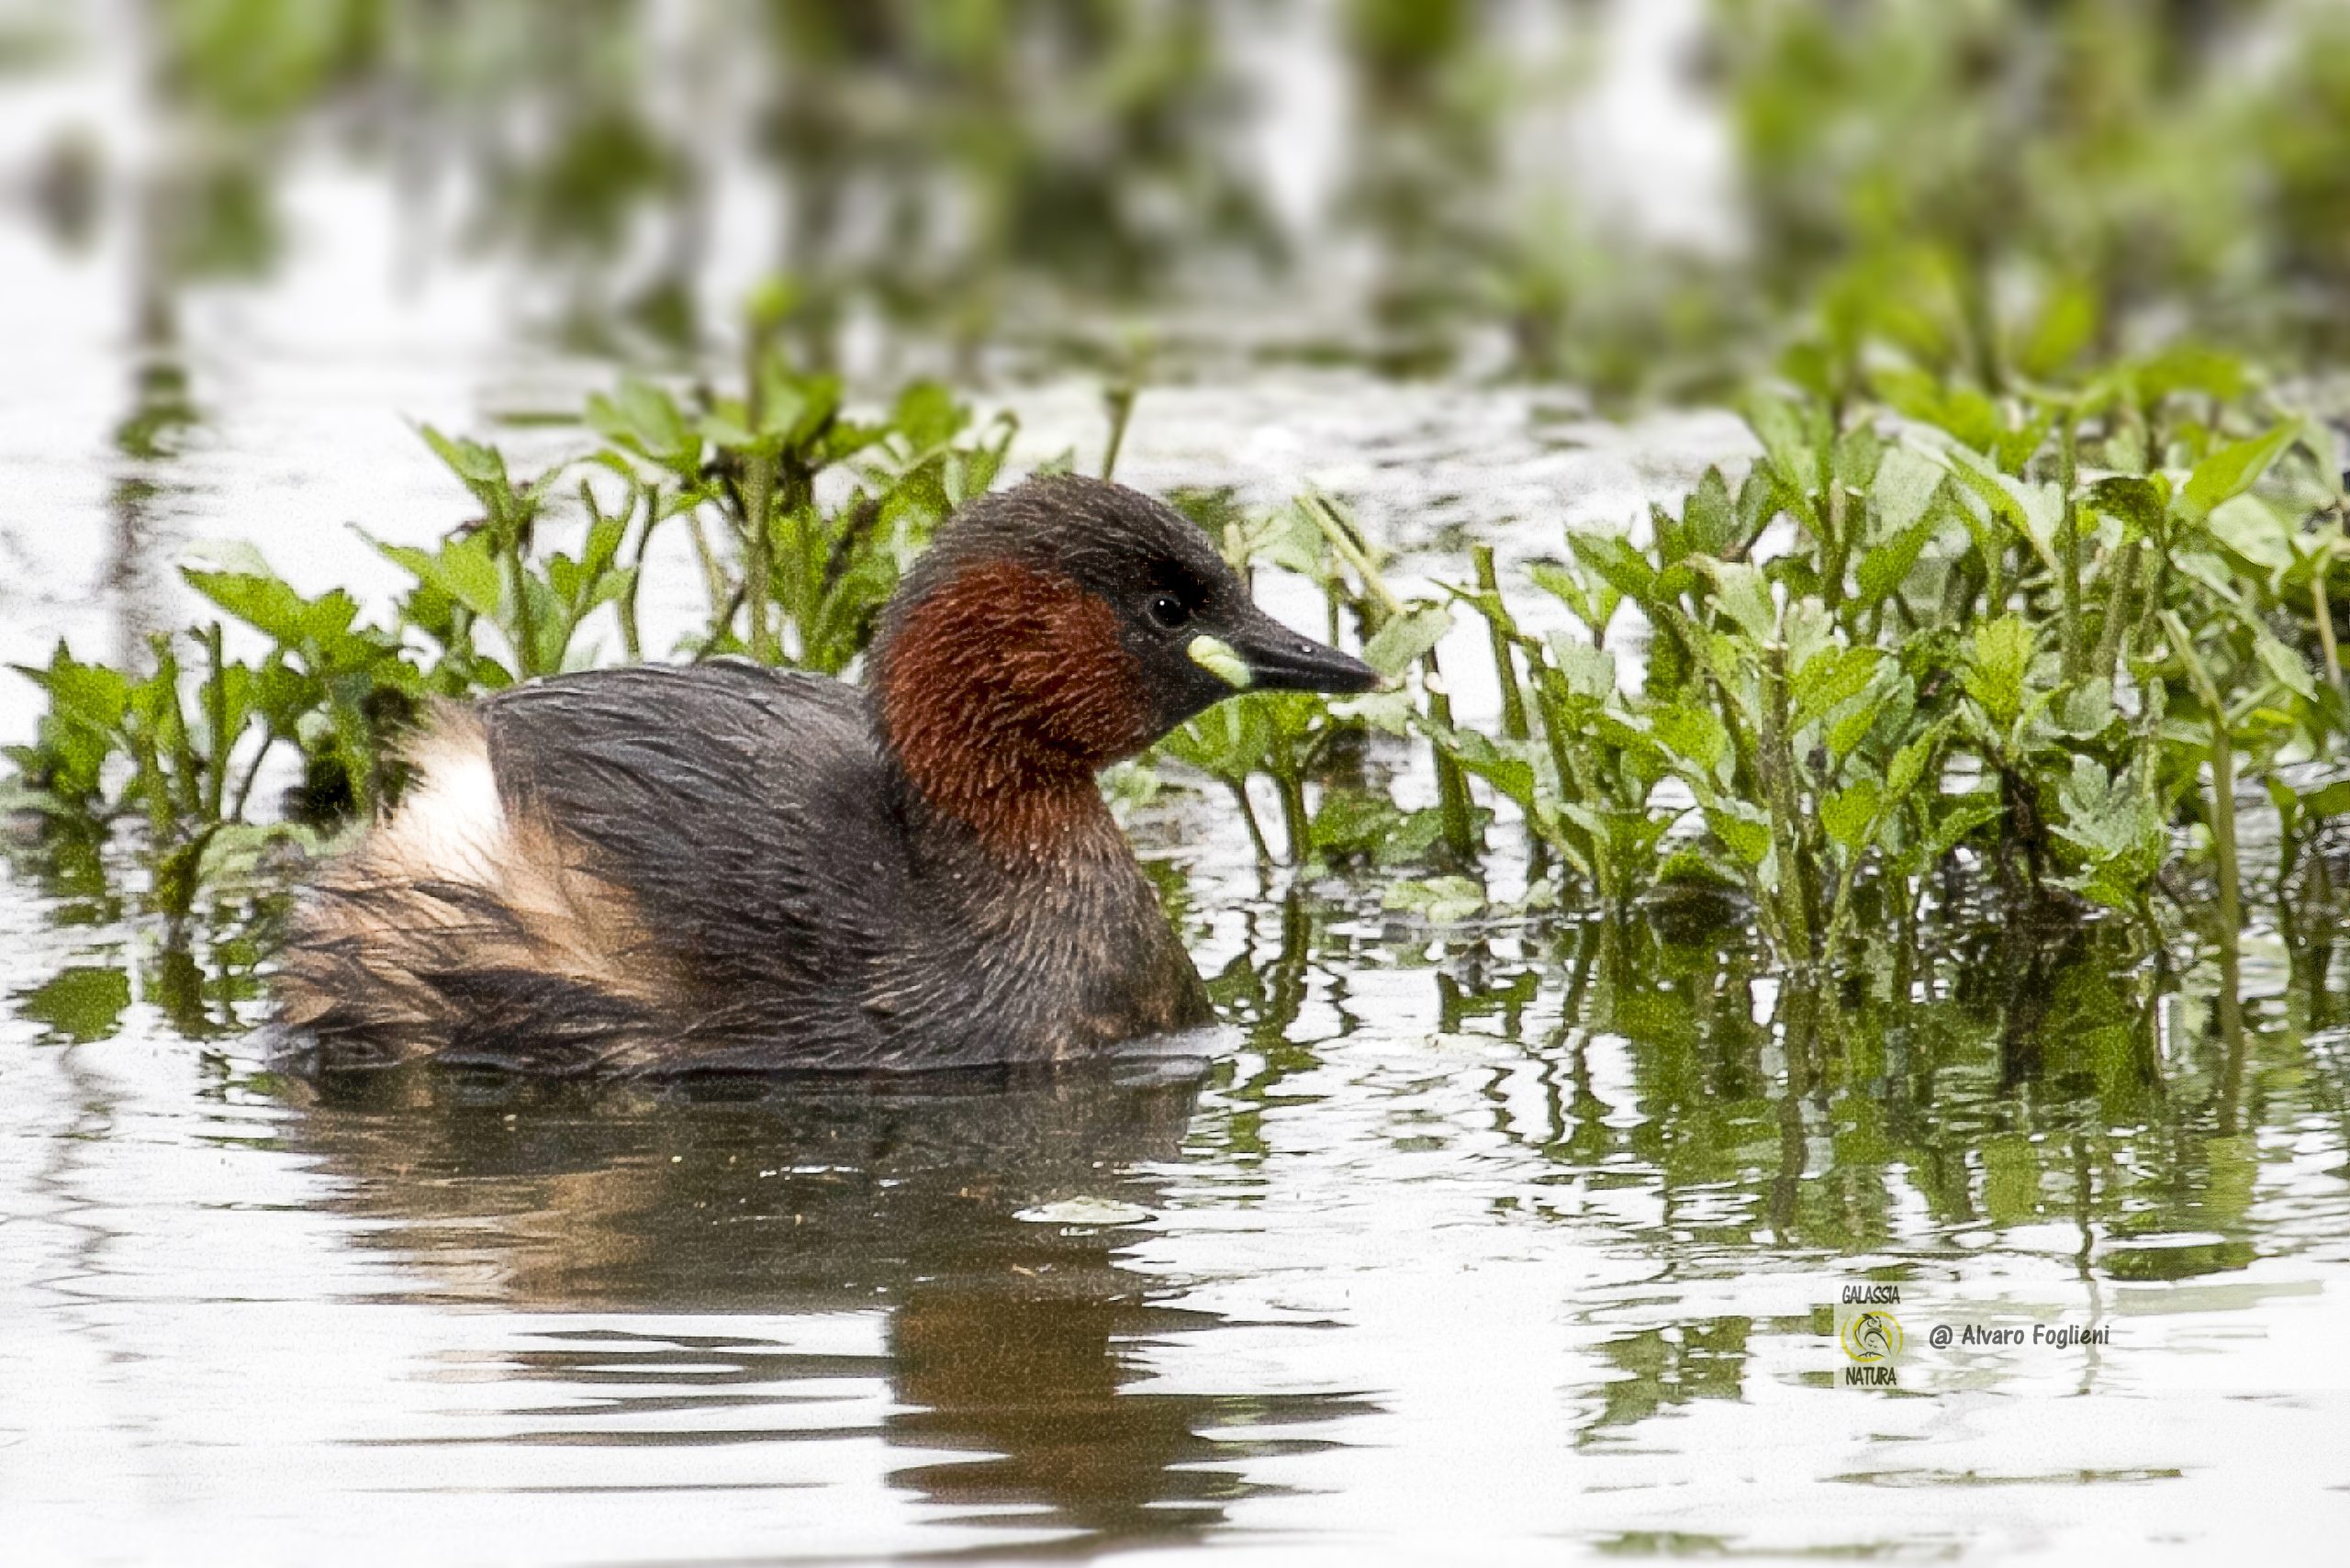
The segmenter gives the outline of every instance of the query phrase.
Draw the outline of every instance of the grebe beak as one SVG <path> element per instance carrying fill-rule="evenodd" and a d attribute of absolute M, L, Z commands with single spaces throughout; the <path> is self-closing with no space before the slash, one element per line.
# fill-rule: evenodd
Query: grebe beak
<path fill-rule="evenodd" d="M 1225 628 L 1223 638 L 1204 634 L 1192 639 L 1189 656 L 1237 689 L 1291 690 L 1344 694 L 1367 692 L 1380 684 L 1379 673 L 1359 659 L 1291 630 L 1250 607 Z"/>

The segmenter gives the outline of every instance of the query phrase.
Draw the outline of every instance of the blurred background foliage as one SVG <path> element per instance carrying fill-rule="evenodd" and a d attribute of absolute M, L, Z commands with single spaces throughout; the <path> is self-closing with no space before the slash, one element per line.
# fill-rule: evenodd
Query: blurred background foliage
<path fill-rule="evenodd" d="M 22 76 L 88 51 L 130 59 L 138 118 L 73 128 L 9 173 L 62 244 L 84 244 L 104 221 L 139 224 L 151 313 L 183 282 L 264 276 L 287 248 L 282 175 L 321 154 L 378 169 L 400 195 L 414 266 L 454 241 L 511 254 L 551 287 L 548 325 L 596 347 L 690 353 L 726 320 L 746 278 L 786 273 L 801 289 L 804 351 L 824 364 L 855 322 L 949 350 L 968 372 L 993 347 L 1107 355 L 1141 322 L 1157 342 L 1367 362 L 1390 369 L 1562 378 L 1607 395 L 1714 396 L 1798 343 L 1846 363 L 1873 344 L 1998 388 L 2181 337 L 2215 340 L 2288 366 L 2339 356 L 2350 288 L 2350 9 L 2322 0 L 20 0 L 0 10 L 0 71 Z M 736 245 L 723 208 L 748 204 L 765 235 Z"/>

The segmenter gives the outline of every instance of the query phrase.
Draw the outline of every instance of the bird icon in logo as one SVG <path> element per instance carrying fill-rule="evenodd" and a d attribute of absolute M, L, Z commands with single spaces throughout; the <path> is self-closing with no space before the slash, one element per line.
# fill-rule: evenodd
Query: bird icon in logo
<path fill-rule="evenodd" d="M 1856 1314 L 1847 1321 L 1840 1337 L 1849 1357 L 1856 1362 L 1870 1364 L 1891 1361 L 1899 1354 L 1903 1342 L 1903 1333 L 1897 1319 L 1886 1312 L 1872 1310 Z"/>

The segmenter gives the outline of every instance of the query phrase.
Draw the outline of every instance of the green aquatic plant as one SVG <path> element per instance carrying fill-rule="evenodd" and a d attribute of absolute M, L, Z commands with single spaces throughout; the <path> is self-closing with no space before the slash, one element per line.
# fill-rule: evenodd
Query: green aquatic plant
<path fill-rule="evenodd" d="M 380 623 L 364 620 L 358 600 L 342 588 L 306 598 L 250 547 L 215 547 L 182 570 L 187 585 L 263 650 L 255 663 L 231 656 L 220 621 L 152 641 L 143 666 L 118 668 L 80 661 L 62 644 L 48 666 L 24 670 L 49 700 L 32 744 L 9 749 L 17 778 L 9 796 L 57 834 L 102 836 L 118 819 L 140 817 L 150 902 L 177 933 L 222 846 L 244 843 L 255 790 L 275 756 L 300 759 L 286 817 L 313 829 L 373 816 L 401 787 L 400 739 L 431 699 L 463 700 L 604 660 L 593 627 L 616 626 L 623 657 L 644 656 L 638 609 L 647 550 L 656 530 L 677 526 L 691 532 L 709 599 L 709 621 L 677 650 L 689 658 L 737 652 L 836 674 L 861 651 L 903 566 L 953 507 L 994 484 L 1014 428 L 1003 418 L 974 432 L 972 413 L 934 383 L 914 383 L 875 420 L 847 418 L 835 379 L 797 372 L 770 343 L 750 362 L 753 392 L 678 396 L 635 379 L 589 401 L 585 422 L 603 442 L 589 454 L 518 477 L 498 447 L 426 428 L 420 432 L 477 510 L 428 548 L 370 541 L 408 580 Z"/>
<path fill-rule="evenodd" d="M 934 382 L 912 384 L 878 421 L 848 418 L 837 377 L 801 372 L 773 348 L 754 356 L 741 397 L 703 397 L 699 409 L 644 381 L 625 381 L 615 395 L 590 399 L 588 420 L 608 443 L 592 460 L 624 478 L 630 489 L 622 516 L 642 515 L 639 541 L 674 518 L 689 532 L 704 579 L 710 619 L 697 654 L 733 652 L 837 674 L 861 650 L 901 570 L 954 506 L 993 487 L 1017 424 L 1002 415 L 975 433 L 972 412 Z M 850 480 L 845 500 L 819 496 L 819 482 L 839 473 Z M 622 625 L 633 634 L 633 580 Z"/>
<path fill-rule="evenodd" d="M 88 838 L 103 837 L 119 819 L 136 820 L 141 831 L 146 903 L 164 920 L 172 943 L 181 942 L 203 883 L 229 853 L 252 846 L 243 829 L 260 770 L 274 745 L 298 730 L 302 674 L 275 654 L 257 667 L 227 658 L 221 625 L 215 622 L 185 634 L 202 661 L 193 671 L 182 666 L 179 639 L 159 634 L 150 642 L 151 667 L 141 677 L 76 660 L 62 643 L 47 666 L 21 668 L 50 699 L 33 745 L 8 749 L 28 802 L 56 834 Z"/>
<path fill-rule="evenodd" d="M 1312 695 L 1268 693 L 1208 711 L 1163 741 L 1154 754 L 1202 772 L 1227 790 L 1238 806 L 1261 865 L 1270 867 L 1274 857 L 1249 795 L 1249 780 L 1264 777 L 1280 802 L 1287 860 L 1296 866 L 1370 861 L 1393 866 L 1442 860 L 1457 869 L 1472 865 L 1479 852 L 1480 818 L 1459 765 L 1439 747 L 1430 747 L 1438 799 L 1432 806 L 1408 810 L 1371 785 L 1359 761 L 1372 733 L 1410 740 L 1449 711 L 1435 648 L 1451 625 L 1450 610 L 1437 601 L 1405 602 L 1386 583 L 1384 552 L 1368 539 L 1341 503 L 1318 493 L 1254 514 L 1242 514 L 1219 495 L 1181 497 L 1244 577 L 1259 569 L 1283 570 L 1310 579 L 1324 599 L 1330 639 L 1353 627 L 1364 658 L 1385 678 L 1386 690 L 1335 703 Z M 1318 778 L 1325 786 L 1318 805 L 1309 799 L 1309 786 Z"/>
<path fill-rule="evenodd" d="M 1886 359 L 1832 396 L 1789 384 L 1746 404 L 1759 454 L 1736 486 L 1718 469 L 1633 530 L 1575 529 L 1517 585 L 1480 545 L 1465 579 L 1399 593 L 1388 557 L 1329 496 L 1250 511 L 1223 496 L 1181 497 L 1241 571 L 1292 573 L 1319 594 L 1328 626 L 1389 678 L 1386 689 L 1340 701 L 1269 692 L 1219 707 L 1169 736 L 1149 761 L 1195 771 L 1237 803 L 1261 864 L 1276 860 L 1255 790 L 1277 801 L 1281 857 L 1296 868 L 1375 867 L 1430 875 L 1388 887 L 1390 905 L 1443 921 L 1492 909 L 1483 874 L 1496 851 L 1528 857 L 1528 909 L 1589 903 L 1617 919 L 1687 891 L 1739 897 L 1784 973 L 1825 985 L 1886 937 L 1901 945 L 1969 885 L 2041 923 L 2110 913 L 2155 946 L 2171 940 L 2157 899 L 2186 911 L 2230 958 L 2246 902 L 2238 785 L 2263 789 L 2284 821 L 2280 892 L 2349 801 L 2332 782 L 2350 726 L 2332 615 L 2344 494 L 2332 432 L 2265 396 L 2239 364 L 2209 352 L 2174 351 L 2067 384 L 2007 394 Z M 769 302 L 737 394 L 629 381 L 588 404 L 592 453 L 519 478 L 494 446 L 424 431 L 479 514 L 430 548 L 378 545 L 410 578 L 388 622 L 365 625 L 348 593 L 304 598 L 248 552 L 188 569 L 190 586 L 263 641 L 258 665 L 229 660 L 218 628 L 192 632 L 206 670 L 183 673 L 165 644 L 139 674 L 60 659 L 40 673 L 51 707 L 17 771 L 57 823 L 145 812 L 159 906 L 185 910 L 210 823 L 241 822 L 263 758 L 282 746 L 301 756 L 309 820 L 370 813 L 398 789 L 397 734 L 431 698 L 463 698 L 608 657 L 593 627 L 617 626 L 621 657 L 646 656 L 637 608 L 655 535 L 688 533 L 708 610 L 674 655 L 735 653 L 837 674 L 854 661 L 904 565 L 953 508 L 998 479 L 1014 426 L 980 425 L 940 386 L 916 383 L 877 417 L 852 417 L 834 377 L 797 369 L 774 344 Z M 1457 624 L 1480 627 L 1499 700 L 1493 725 L 1456 712 L 1438 651 Z"/>
<path fill-rule="evenodd" d="M 1625 532 L 1576 532 L 1564 559 L 1530 566 L 1528 576 L 1570 612 L 1581 632 L 1530 638 L 1483 561 L 1473 588 L 1455 590 L 1487 623 L 1502 699 L 1497 734 L 1416 720 L 1462 767 L 1515 805 L 1533 842 L 1595 901 L 1613 910 L 1690 878 L 1740 887 L 1779 961 L 1793 974 L 1832 975 L 1851 958 L 1863 923 L 1908 933 L 1928 911 L 1929 876 L 1963 851 L 2012 901 L 2108 907 L 2160 938 L 2151 894 L 2183 854 L 2171 810 L 2210 771 L 2198 813 L 2208 827 L 2219 944 L 2231 951 L 2243 901 L 2234 823 L 2236 779 L 2328 756 L 2344 720 L 2326 588 L 2337 462 L 2322 431 L 2294 416 L 2238 434 L 2255 404 L 2239 370 L 2215 355 L 2175 356 L 2121 367 L 2080 388 L 2005 399 L 1908 371 L 1881 374 L 1885 402 L 1762 397 L 1748 407 L 1762 455 L 1736 490 L 1712 471 L 1674 514 L 1655 509 L 1643 542 Z M 1646 624 L 1639 689 L 1626 691 L 1610 638 L 1627 610 Z"/>

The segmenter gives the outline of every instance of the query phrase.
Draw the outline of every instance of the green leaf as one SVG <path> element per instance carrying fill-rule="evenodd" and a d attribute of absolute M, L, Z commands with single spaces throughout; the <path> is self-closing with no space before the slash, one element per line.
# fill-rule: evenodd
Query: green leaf
<path fill-rule="evenodd" d="M 1365 662 L 1391 679 L 1398 678 L 1437 645 L 1452 627 L 1450 609 L 1440 605 L 1427 605 L 1389 619 L 1365 646 L 1362 655 Z"/>
<path fill-rule="evenodd" d="M 2247 367 L 2237 356 L 2193 343 L 2177 343 L 2163 350 L 2122 373 L 2131 385 L 2132 401 L 2152 405 L 2178 392 L 2199 393 L 2224 403 L 2242 398 L 2253 385 Z"/>
<path fill-rule="evenodd" d="M 1252 702 L 1225 702 L 1211 708 L 1181 727 L 1160 743 L 1159 751 L 1220 779 L 1237 782 L 1263 768 L 1271 743 L 1271 731 L 1259 704 Z"/>
<path fill-rule="evenodd" d="M 509 503 L 511 493 L 503 455 L 495 449 L 464 438 L 450 438 L 428 424 L 420 428 L 421 436 L 443 463 L 494 517 L 499 515 Z"/>
<path fill-rule="evenodd" d="M 1790 689 L 1794 701 L 1794 727 L 1799 730 L 1837 706 L 1858 695 L 1873 679 L 1885 655 L 1874 647 L 1826 648 L 1807 660 L 1791 679 Z"/>
<path fill-rule="evenodd" d="M 2316 686 L 2308 666 L 2301 656 L 2287 646 L 2264 626 L 2255 625 L 2255 648 L 2261 664 L 2278 683 L 2304 700 L 2315 700 Z"/>
<path fill-rule="evenodd" d="M 1903 532 L 1925 519 L 1928 510 L 1945 479 L 1946 469 L 1908 444 L 1900 444 L 1886 452 L 1877 469 L 1871 493 L 1882 531 L 1888 535 Z"/>
<path fill-rule="evenodd" d="M 942 446 L 957 435 L 970 421 L 970 409 L 957 403 L 946 386 L 936 381 L 920 380 L 909 385 L 901 394 L 892 409 L 891 423 L 917 452 Z"/>
<path fill-rule="evenodd" d="M 1237 569 L 1261 565 L 1315 578 L 1326 577 L 1329 554 L 1326 536 L 1302 507 L 1292 504 L 1245 513 L 1227 522 L 1224 529 L 1224 554 Z"/>
<path fill-rule="evenodd" d="M 1981 826 L 1998 820 L 2004 812 L 1997 795 L 1986 793 L 1955 797 L 1934 817 L 1932 826 L 1922 848 L 1922 862 L 1930 866 L 1951 851 L 1962 840 Z"/>
<path fill-rule="evenodd" d="M 1465 771 L 1485 779 L 1529 817 L 1537 815 L 1536 785 L 1538 776 L 1535 767 L 1526 756 L 1512 755 L 1493 740 L 1474 731 L 1457 731 L 1450 737 L 1444 750 Z"/>
<path fill-rule="evenodd" d="M 1613 621 L 1625 597 L 1614 585 L 1595 576 L 1589 584 L 1566 566 L 1546 562 L 1534 562 L 1527 567 L 1528 577 L 1537 585 L 1559 599 L 1595 636 L 1602 636 Z"/>
<path fill-rule="evenodd" d="M 131 683 L 124 673 L 102 665 L 79 663 L 61 640 L 47 668 L 19 666 L 17 669 L 49 692 L 53 714 L 99 733 L 111 733 L 127 719 L 130 705 Z"/>
<path fill-rule="evenodd" d="M 1879 370 L 1871 378 L 1876 392 L 1896 410 L 1906 417 L 1942 431 L 1966 447 L 1986 451 L 1997 445 L 2003 428 L 1997 407 L 1980 392 L 1963 386 L 1948 386 L 1919 370 Z"/>
<path fill-rule="evenodd" d="M 1643 604 L 1655 598 L 1656 576 L 1654 568 L 1628 540 L 1618 533 L 1577 533 L 1569 535 L 1568 543 L 1578 560 L 1623 595 Z"/>
<path fill-rule="evenodd" d="M 1876 678 L 1860 692 L 1828 711 L 1821 731 L 1832 760 L 1839 765 L 1873 733 L 1886 736 L 1887 744 L 1906 734 L 1915 705 L 1915 686 L 1891 661 L 1879 665 Z"/>
<path fill-rule="evenodd" d="M 2088 487 L 2087 501 L 2092 508 L 2122 522 L 2131 537 L 2151 541 L 2163 539 L 2170 499 L 2167 481 L 2159 476 L 2121 476 L 2099 479 Z"/>
<path fill-rule="evenodd" d="M 1716 582 L 1716 602 L 1733 622 L 1757 641 L 1769 642 L 1775 640 L 1778 629 L 1778 611 L 1767 578 L 1760 569 L 1749 564 L 1706 561 L 1703 567 Z"/>
<path fill-rule="evenodd" d="M 1887 800 L 1897 805 L 1922 782 L 1924 771 L 1940 737 L 1938 732 L 1930 731 L 1906 745 L 1894 756 L 1886 771 L 1885 793 Z"/>
<path fill-rule="evenodd" d="M 1550 641 L 1550 655 L 1573 696 L 1592 700 L 1603 700 L 1617 692 L 1617 667 L 1613 655 L 1562 633 L 1553 633 Z"/>
<path fill-rule="evenodd" d="M 380 554 L 479 616 L 496 622 L 504 598 L 503 574 L 487 530 L 447 540 L 436 553 L 368 539 Z"/>
<path fill-rule="evenodd" d="M 1825 416 L 1814 405 L 1799 405 L 1776 397 L 1760 396 L 1749 399 L 1742 412 L 1764 450 L 1767 462 L 1796 500 L 1808 508 L 1809 498 L 1824 493 L 1830 484 L 1825 452 L 1831 442 Z"/>
<path fill-rule="evenodd" d="M 2241 616 L 2247 612 L 2238 592 L 2238 577 L 2227 561 L 2215 552 L 2206 550 L 2178 549 L 2172 553 L 2172 564 L 2177 572 L 2195 580 L 2210 590 L 2213 597 Z"/>
<path fill-rule="evenodd" d="M 1981 706 L 1998 728 L 2004 730 L 2021 713 L 2036 647 L 2032 631 L 2020 617 L 2010 614 L 1976 628 L 1970 640 L 1967 658 L 1962 670 L 1962 683 L 1968 695 Z"/>
<path fill-rule="evenodd" d="M 1771 853 L 1772 836 L 1768 822 L 1758 810 L 1742 802 L 1727 802 L 1721 806 L 1706 809 L 1705 815 L 1708 827 L 1733 856 L 1749 868 L 1760 868 Z"/>
<path fill-rule="evenodd" d="M 1697 487 L 1684 501 L 1682 519 L 1684 543 L 1690 551 L 1719 557 L 1737 539 L 1737 519 L 1728 487 L 1718 468 L 1709 465 Z"/>
<path fill-rule="evenodd" d="M 2058 710 L 2059 726 L 2064 733 L 2084 740 L 2102 734 L 2116 715 L 2110 683 L 2102 678 L 2085 679 L 2067 691 Z"/>
<path fill-rule="evenodd" d="M 193 588 L 226 613 L 281 644 L 298 645 L 306 639 L 309 606 L 292 587 L 272 574 L 207 570 L 184 566 L 181 576 Z"/>
<path fill-rule="evenodd" d="M 1856 572 L 1862 604 L 1870 607 L 1890 597 L 1907 582 L 1924 549 L 1936 532 L 1938 518 L 1923 517 L 1864 553 Z"/>
<path fill-rule="evenodd" d="M 1660 705 L 1648 715 L 1651 732 L 1660 744 L 1707 774 L 1726 783 L 1731 754 L 1730 736 L 1719 718 L 1708 709 L 1687 703 Z"/>
<path fill-rule="evenodd" d="M 1996 516 L 2020 533 L 2052 570 L 2057 568 L 2054 543 L 2064 521 L 2065 507 L 2063 494 L 2054 484 L 2032 483 L 2003 471 L 1993 460 L 1967 446 L 1953 445 L 1938 449 L 1937 454 L 1947 461 L 1952 474 Z"/>
<path fill-rule="evenodd" d="M 2350 812 L 2350 778 L 2333 781 L 2300 796 L 2300 807 L 2310 815 L 2319 817 L 2332 817 Z"/>
<path fill-rule="evenodd" d="M 2252 566 L 2274 578 L 2291 568 L 2297 560 L 2291 528 L 2277 510 L 2254 495 L 2237 495 L 2211 510 L 2206 524 L 2213 538 Z"/>
<path fill-rule="evenodd" d="M 2019 368 L 2034 379 L 2046 380 L 2058 375 L 2090 345 L 2095 336 L 2101 313 L 2100 297 L 2093 286 L 2076 278 L 2053 284 L 2016 352 Z"/>
<path fill-rule="evenodd" d="M 1858 495 L 1866 495 L 1875 482 L 1887 448 L 1873 426 L 1863 421 L 1844 431 L 1834 442 L 1832 468 L 1834 483 L 1843 490 Z"/>
<path fill-rule="evenodd" d="M 747 415 L 738 401 L 724 400 L 700 420 L 699 430 L 702 438 L 727 452 L 755 453 L 765 451 L 771 444 L 747 427 Z"/>
<path fill-rule="evenodd" d="M 1849 852 L 1856 854 L 1867 846 L 1873 834 L 1883 798 L 1882 789 L 1877 780 L 1864 777 L 1820 801 L 1820 823 L 1831 840 Z"/>
<path fill-rule="evenodd" d="M 2288 420 L 2259 436 L 2238 442 L 2210 454 L 2196 465 L 2172 507 L 2189 521 L 2201 521 L 2223 503 L 2245 492 L 2262 477 L 2276 460 L 2301 436 L 2302 425 L 2300 420 Z"/>
<path fill-rule="evenodd" d="M 610 442 L 682 477 L 692 478 L 699 475 L 703 442 L 701 436 L 666 392 L 636 376 L 625 376 L 615 396 L 591 395 L 586 407 L 588 425 Z"/>
<path fill-rule="evenodd" d="M 1315 854 L 1326 859 L 1365 857 L 1382 867 L 1412 864 L 1424 860 L 1443 837 L 1442 812 L 1433 808 L 1407 813 L 1399 810 L 1385 795 L 1361 790 L 1334 789 L 1326 794 L 1310 824 L 1310 836 Z"/>
<path fill-rule="evenodd" d="M 2075 756 L 2069 775 L 2058 787 L 2057 795 L 2062 819 L 2053 826 L 2054 836 L 2088 863 L 2089 872 L 2066 883 L 2096 901 L 2119 909 L 2130 909 L 2160 868 L 2169 846 L 2161 811 L 2150 797 L 2128 784 L 2125 774 L 2111 777 L 2091 758 Z"/>
<path fill-rule="evenodd" d="M 1328 703 L 1328 711 L 1335 718 L 1361 723 L 1377 732 L 1398 737 L 1411 736 L 1417 710 L 1412 692 L 1402 689 L 1342 699 Z M 1255 708 L 1256 703 L 1228 705 Z"/>

